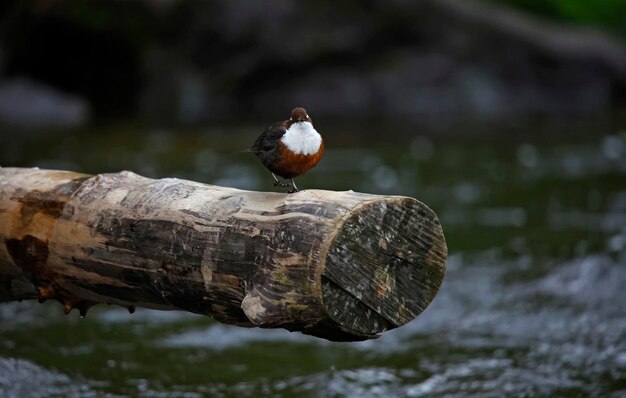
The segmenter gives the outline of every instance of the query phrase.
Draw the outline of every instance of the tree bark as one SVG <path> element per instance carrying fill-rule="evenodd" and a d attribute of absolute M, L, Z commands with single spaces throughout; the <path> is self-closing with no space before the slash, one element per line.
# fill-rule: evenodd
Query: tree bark
<path fill-rule="evenodd" d="M 0 301 L 37 298 L 41 301 L 54 298 L 63 304 L 66 314 L 76 307 L 83 316 L 96 302 L 170 310 L 179 309 L 212 316 L 221 322 L 250 327 L 283 328 L 337 341 L 365 340 L 406 323 L 421 313 L 437 294 L 445 272 L 447 249 L 440 224 L 433 211 L 417 200 L 406 197 L 312 190 L 291 194 L 245 191 L 171 178 L 153 180 L 128 172 L 90 176 L 74 172 L 0 167 Z"/>

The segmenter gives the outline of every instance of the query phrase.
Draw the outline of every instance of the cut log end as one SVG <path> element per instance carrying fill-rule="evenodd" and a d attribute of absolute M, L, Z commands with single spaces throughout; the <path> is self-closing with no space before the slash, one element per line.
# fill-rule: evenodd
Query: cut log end
<path fill-rule="evenodd" d="M 445 273 L 447 250 L 441 226 L 434 212 L 421 202 L 411 198 L 398 198 L 392 201 L 375 201 L 364 204 L 346 219 L 329 248 L 324 269 L 321 277 L 323 302 L 330 318 L 355 339 L 372 338 L 379 333 L 404 325 L 422 312 L 433 299 L 441 284 Z"/>

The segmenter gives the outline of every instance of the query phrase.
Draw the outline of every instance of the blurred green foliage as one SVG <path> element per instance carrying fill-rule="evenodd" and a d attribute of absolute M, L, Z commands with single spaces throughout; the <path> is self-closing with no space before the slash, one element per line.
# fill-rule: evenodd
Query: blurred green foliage
<path fill-rule="evenodd" d="M 549 18 L 572 23 L 592 26 L 605 29 L 626 38 L 626 0 L 492 0 L 496 2 L 509 5 L 531 13 Z"/>

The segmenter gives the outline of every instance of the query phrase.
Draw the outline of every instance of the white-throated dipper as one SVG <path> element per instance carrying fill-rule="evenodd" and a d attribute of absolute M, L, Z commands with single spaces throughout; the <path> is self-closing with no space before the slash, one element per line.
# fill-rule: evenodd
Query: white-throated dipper
<path fill-rule="evenodd" d="M 299 191 L 294 182 L 295 177 L 301 175 L 316 165 L 324 154 L 324 145 L 321 135 L 316 131 L 306 110 L 300 106 L 291 111 L 290 119 L 274 123 L 267 128 L 256 140 L 250 150 L 258 156 L 263 164 L 271 173 L 274 180 L 274 186 L 289 187 L 286 183 L 279 182 L 277 176 L 290 180 L 292 189 L 287 192 L 291 193 Z"/>

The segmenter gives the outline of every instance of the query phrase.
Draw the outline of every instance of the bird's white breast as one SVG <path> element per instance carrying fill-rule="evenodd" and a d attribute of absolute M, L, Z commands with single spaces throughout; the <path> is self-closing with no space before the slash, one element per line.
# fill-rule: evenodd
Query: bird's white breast
<path fill-rule="evenodd" d="M 283 136 L 281 137 L 281 141 L 286 145 L 288 149 L 297 154 L 311 155 L 317 153 L 322 142 L 321 135 L 318 133 L 310 122 L 302 122 L 298 123 L 293 123 Z"/>

